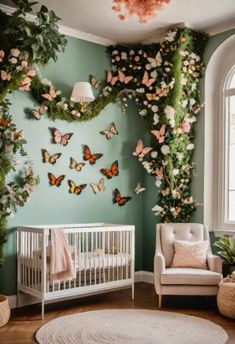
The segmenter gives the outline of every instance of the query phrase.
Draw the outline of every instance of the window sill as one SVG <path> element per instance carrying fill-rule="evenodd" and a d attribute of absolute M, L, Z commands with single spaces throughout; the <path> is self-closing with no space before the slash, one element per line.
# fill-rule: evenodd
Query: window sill
<path fill-rule="evenodd" d="M 211 229 L 210 232 L 213 232 L 215 236 L 216 237 L 220 237 L 224 235 L 235 235 L 235 228 L 233 229 Z"/>

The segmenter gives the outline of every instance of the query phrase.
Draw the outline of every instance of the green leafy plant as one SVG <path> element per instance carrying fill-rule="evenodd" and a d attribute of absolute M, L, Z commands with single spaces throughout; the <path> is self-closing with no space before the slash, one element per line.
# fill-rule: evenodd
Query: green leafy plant
<path fill-rule="evenodd" d="M 220 238 L 220 239 L 213 244 L 213 245 L 219 249 L 217 253 L 222 259 L 223 263 L 226 265 L 235 265 L 235 236 L 231 236 L 225 235 L 221 237 Z"/>

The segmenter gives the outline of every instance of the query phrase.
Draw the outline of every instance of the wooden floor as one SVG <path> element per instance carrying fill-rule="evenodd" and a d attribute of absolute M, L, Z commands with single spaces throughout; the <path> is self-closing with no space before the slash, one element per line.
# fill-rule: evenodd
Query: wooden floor
<path fill-rule="evenodd" d="M 157 309 L 157 299 L 152 285 L 143 283 L 137 283 L 135 291 L 135 301 L 131 301 L 131 290 L 122 290 L 106 294 L 68 301 L 60 302 L 46 306 L 46 312 L 44 322 L 40 318 L 40 305 L 35 305 L 26 307 L 12 311 L 11 321 L 5 326 L 0 329 L 0 344 L 29 344 L 36 343 L 34 335 L 38 328 L 47 322 L 57 317 L 75 313 L 101 309 L 130 308 L 149 309 L 153 310 Z M 228 344 L 235 344 L 235 321 L 222 317 L 219 313 L 216 306 L 216 302 L 214 298 L 200 297 L 186 297 L 175 297 L 169 296 L 164 298 L 163 303 L 162 311 L 171 311 L 201 317 L 212 321 L 217 324 L 222 326 L 227 332 L 230 339 Z"/>

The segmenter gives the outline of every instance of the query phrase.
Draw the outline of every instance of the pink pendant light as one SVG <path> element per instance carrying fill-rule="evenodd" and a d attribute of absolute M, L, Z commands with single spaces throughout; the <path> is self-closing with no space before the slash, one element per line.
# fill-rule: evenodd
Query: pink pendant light
<path fill-rule="evenodd" d="M 133 15 L 137 15 L 139 17 L 139 21 L 142 23 L 146 23 L 158 14 L 170 1 L 171 0 L 113 0 L 114 4 L 115 5 L 111 8 L 115 11 L 120 13 L 119 16 L 120 19 L 123 20 Z"/>

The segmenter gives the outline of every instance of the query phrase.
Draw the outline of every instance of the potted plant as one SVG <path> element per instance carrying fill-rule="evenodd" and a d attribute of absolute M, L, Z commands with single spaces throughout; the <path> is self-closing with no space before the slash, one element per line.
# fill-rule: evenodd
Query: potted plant
<path fill-rule="evenodd" d="M 221 257 L 223 264 L 223 272 L 224 276 L 227 276 L 228 274 L 232 274 L 233 271 L 235 271 L 235 236 L 225 235 L 221 236 L 219 240 L 215 241 L 213 245 L 217 247 L 218 249 L 217 254 Z"/>
<path fill-rule="evenodd" d="M 3 295 L 0 295 L 0 327 L 4 326 L 8 321 L 10 317 L 10 309 L 7 296 Z"/>

